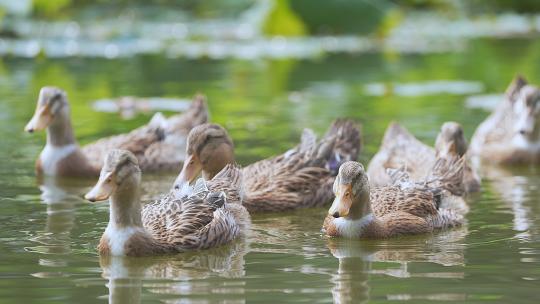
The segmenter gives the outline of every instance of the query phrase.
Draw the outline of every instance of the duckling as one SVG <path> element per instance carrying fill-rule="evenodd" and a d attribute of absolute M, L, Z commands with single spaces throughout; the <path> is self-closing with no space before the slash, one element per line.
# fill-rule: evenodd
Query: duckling
<path fill-rule="evenodd" d="M 188 132 L 195 126 L 207 121 L 208 115 L 204 97 L 197 96 L 190 107 L 185 113 L 166 119 L 158 113 L 154 117 L 150 123 L 128 133 L 101 139 L 94 143 L 81 147 L 77 143 L 73 131 L 70 115 L 70 108 L 66 93 L 61 89 L 54 87 L 43 87 L 40 91 L 36 109 L 32 118 L 25 127 L 25 131 L 32 132 L 47 129 L 47 142 L 36 162 L 36 171 L 38 175 L 91 177 L 98 176 L 105 156 L 111 148 L 120 148 L 128 150 L 135 154 L 143 171 L 180 170 L 184 156 L 182 152 L 185 146 L 185 140 Z"/>
<path fill-rule="evenodd" d="M 441 126 L 441 130 L 436 139 L 434 149 L 421 142 L 417 139 L 404 127 L 395 122 L 390 124 L 386 131 L 379 151 L 372 159 L 369 164 L 367 173 L 370 178 L 370 183 L 375 186 L 382 186 L 390 184 L 390 178 L 387 172 L 387 168 L 404 168 L 412 180 L 419 181 L 426 178 L 438 159 L 443 159 L 450 160 L 454 158 L 459 158 L 465 155 L 467 151 L 467 143 L 461 125 L 455 122 L 446 122 Z M 468 193 L 479 191 L 481 181 L 479 176 L 467 161 L 464 165 L 463 182 L 463 190 Z M 452 169 L 441 165 L 437 168 L 441 170 L 440 174 L 444 174 L 444 171 Z M 454 193 L 461 196 L 461 193 Z"/>
<path fill-rule="evenodd" d="M 444 191 L 439 187 L 405 187 L 397 185 L 370 188 L 368 177 L 361 163 L 349 161 L 341 165 L 333 186 L 335 197 L 334 201 L 323 224 L 323 231 L 326 235 L 334 237 L 359 238 L 387 238 L 405 235 L 427 233 L 440 229 L 444 229 L 459 226 L 463 223 L 463 217 L 449 209 L 438 208 Z"/>
<path fill-rule="evenodd" d="M 524 164 L 540 162 L 540 88 L 529 84 L 525 78 L 518 76 L 513 81 L 507 90 L 504 99 L 485 121 L 478 126 L 471 140 L 471 152 L 473 157 L 486 163 L 499 164 Z"/>
<path fill-rule="evenodd" d="M 332 125 L 325 136 L 318 142 L 312 130 L 305 130 L 299 145 L 281 155 L 259 161 L 242 169 L 243 180 L 242 184 L 243 194 L 242 202 L 249 212 L 275 212 L 307 207 L 321 206 L 332 199 L 331 187 L 340 164 L 345 161 L 357 159 L 361 144 L 359 127 L 353 121 L 345 119 L 338 119 Z M 203 179 L 210 179 L 226 165 L 234 162 L 234 147 L 233 142 L 225 129 L 218 124 L 203 124 L 192 129 L 188 137 L 188 142 L 186 151 L 187 157 L 182 170 L 175 182 L 174 189 L 181 191 L 185 184 L 189 184 L 202 172 Z"/>
<path fill-rule="evenodd" d="M 160 200 L 142 207 L 140 200 L 140 191 L 141 171 L 139 167 L 137 158 L 130 152 L 126 150 L 112 150 L 106 157 L 99 180 L 92 190 L 85 195 L 86 199 L 92 202 L 110 199 L 110 216 L 109 223 L 100 241 L 98 248 L 100 255 L 127 256 L 142 256 L 205 249 L 219 246 L 230 242 L 237 238 L 244 236 L 250 223 L 249 215 L 243 206 L 237 202 L 228 202 L 225 192 L 213 192 L 202 188 L 188 196 L 178 199 L 166 196 Z M 216 181 L 222 178 L 229 180 L 240 180 L 234 177 L 241 173 L 235 166 L 228 166 L 215 177 Z"/>

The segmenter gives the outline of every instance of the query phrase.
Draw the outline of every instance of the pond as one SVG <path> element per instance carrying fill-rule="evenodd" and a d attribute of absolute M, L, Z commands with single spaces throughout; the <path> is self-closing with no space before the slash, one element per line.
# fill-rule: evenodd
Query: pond
<path fill-rule="evenodd" d="M 540 83 L 540 40 L 528 37 L 513 38 L 473 37 L 458 51 L 412 52 L 377 51 L 329 54 L 305 58 L 264 58 L 246 59 L 230 57 L 220 59 L 171 57 L 154 54 L 140 54 L 112 59 L 89 56 L 69 56 L 56 58 L 4 56 L 0 63 L 0 217 L 0 302 L 45 303 L 72 302 L 82 303 L 107 302 L 122 303 L 289 302 L 325 303 L 332 302 L 449 301 L 464 302 L 537 303 L 540 274 L 540 167 L 490 168 L 486 170 L 481 192 L 468 198 L 471 210 L 464 227 L 436 234 L 379 241 L 349 241 L 324 238 L 320 230 L 327 208 L 312 209 L 280 214 L 255 214 L 249 239 L 208 251 L 157 258 L 100 260 L 95 248 L 108 222 L 108 204 L 90 204 L 80 197 L 93 185 L 87 181 L 35 180 L 34 161 L 44 145 L 45 134 L 23 134 L 23 127 L 33 113 L 38 92 L 42 86 L 52 84 L 67 90 L 71 105 L 74 129 L 80 143 L 85 144 L 104 136 L 128 131 L 150 119 L 152 113 L 142 113 L 126 121 L 116 114 L 93 111 L 94 100 L 127 95 L 189 98 L 199 91 L 207 95 L 212 121 L 225 125 L 234 140 L 238 162 L 243 165 L 283 152 L 297 143 L 303 128 L 308 127 L 321 135 L 335 117 L 351 117 L 361 122 L 364 144 L 359 160 L 366 164 L 377 150 L 388 122 L 397 120 L 425 142 L 432 144 L 442 123 L 451 120 L 461 123 L 469 139 L 475 128 L 489 113 L 486 109 L 470 107 L 466 100 L 472 95 L 501 94 L 517 72 L 526 75 L 532 83 Z M 176 175 L 146 175 L 144 179 L 145 199 L 156 197 L 170 187 Z"/>

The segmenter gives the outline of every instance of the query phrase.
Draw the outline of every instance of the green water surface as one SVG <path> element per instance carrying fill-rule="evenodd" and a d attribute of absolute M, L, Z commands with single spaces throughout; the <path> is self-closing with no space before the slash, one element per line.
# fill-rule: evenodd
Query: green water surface
<path fill-rule="evenodd" d="M 389 93 L 382 96 L 369 96 L 365 86 L 370 83 L 420 83 L 436 80 L 474 81 L 482 84 L 484 93 L 502 93 L 516 72 L 524 74 L 534 83 L 540 83 L 540 41 L 525 39 L 471 40 L 461 52 L 420 55 L 404 55 L 385 53 L 323 56 L 304 60 L 208 60 L 167 59 L 163 56 L 145 56 L 111 60 L 96 58 L 32 59 L 4 57 L 0 62 L 0 303 L 90 303 L 110 301 L 116 303 L 208 303 L 280 302 L 293 303 L 348 303 L 405 301 L 420 303 L 435 301 L 521 303 L 538 303 L 540 283 L 540 180 L 538 167 L 506 169 L 492 168 L 486 171 L 482 192 L 469 198 L 470 210 L 465 227 L 437 234 L 381 241 L 357 241 L 329 240 L 321 235 L 320 228 L 327 209 L 322 208 L 279 214 L 254 215 L 252 233 L 248 240 L 213 250 L 167 257 L 136 259 L 113 259 L 106 268 L 94 249 L 108 222 L 108 204 L 90 204 L 80 198 L 93 184 L 82 181 L 35 181 L 33 162 L 44 145 L 45 134 L 23 134 L 23 127 L 32 115 L 40 86 L 53 84 L 68 91 L 75 133 L 82 145 L 104 136 L 125 132 L 149 120 L 151 113 L 138 115 L 134 120 L 123 120 L 116 114 L 94 112 L 91 106 L 95 99 L 125 95 L 187 97 L 201 91 L 208 96 L 212 121 L 225 125 L 235 142 L 237 159 L 242 165 L 283 152 L 295 145 L 304 127 L 311 127 L 320 135 L 335 117 L 353 117 L 363 124 L 364 147 L 359 160 L 366 163 L 377 150 L 386 127 L 392 119 L 401 122 L 423 141 L 432 144 L 442 122 L 453 120 L 462 124 L 468 137 L 489 112 L 464 106 L 467 95 L 438 93 L 407 97 Z M 174 175 L 144 177 L 147 199 L 166 191 L 174 179 Z"/>

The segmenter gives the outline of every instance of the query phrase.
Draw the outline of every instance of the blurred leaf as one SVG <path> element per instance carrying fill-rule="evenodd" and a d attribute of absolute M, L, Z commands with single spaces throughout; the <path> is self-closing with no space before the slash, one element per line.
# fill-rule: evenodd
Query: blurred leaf
<path fill-rule="evenodd" d="M 71 3 L 72 0 L 33 0 L 33 9 L 36 14 L 49 16 L 57 14 L 64 8 L 68 7 Z"/>
<path fill-rule="evenodd" d="M 291 9 L 288 0 L 275 0 L 273 9 L 269 14 L 263 27 L 263 30 L 265 34 L 273 36 L 275 35 L 284 36 L 304 36 L 307 32 L 306 28 L 301 19 L 297 17 L 295 13 Z"/>
<path fill-rule="evenodd" d="M 391 31 L 391 30 L 395 28 L 403 21 L 404 17 L 403 11 L 400 9 L 396 8 L 388 11 L 383 20 L 379 26 L 376 32 L 377 36 L 381 37 L 382 38 L 386 37 Z"/>
<path fill-rule="evenodd" d="M 312 34 L 325 35 L 346 34 L 344 33 L 359 34 L 367 34 L 372 32 L 378 25 L 384 16 L 387 9 L 393 7 L 388 1 L 369 1 L 347 0 L 295 0 L 290 2 L 291 8 L 304 23 L 307 29 Z"/>

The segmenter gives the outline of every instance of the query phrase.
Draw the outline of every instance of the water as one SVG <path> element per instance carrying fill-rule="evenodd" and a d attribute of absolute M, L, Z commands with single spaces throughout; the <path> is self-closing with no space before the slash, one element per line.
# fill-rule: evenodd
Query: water
<path fill-rule="evenodd" d="M 389 52 L 338 54 L 296 59 L 197 59 L 173 58 L 152 54 L 112 59 L 71 56 L 52 59 L 38 58 L 3 57 L 0 66 L 0 223 L 0 298 L 2 302 L 45 303 L 72 302 L 89 303 L 110 301 L 115 303 L 296 302 L 376 302 L 407 301 L 415 303 L 436 301 L 537 303 L 540 274 L 540 180 L 538 167 L 506 169 L 485 168 L 482 192 L 469 198 L 470 210 L 465 227 L 441 233 L 381 241 L 354 241 L 327 239 L 319 231 L 327 210 L 323 208 L 279 214 L 253 215 L 253 232 L 249 238 L 214 250 L 173 256 L 137 259 L 100 259 L 95 248 L 108 220 L 107 203 L 91 204 L 80 198 L 92 185 L 92 181 L 35 180 L 32 164 L 44 144 L 44 134 L 23 134 L 23 127 L 32 114 L 40 86 L 54 84 L 67 90 L 72 107 L 73 126 L 82 145 L 107 135 L 125 132 L 149 120 L 152 113 L 138 113 L 131 119 L 122 119 L 118 113 L 94 112 L 93 105 L 96 100 L 127 95 L 187 98 L 197 92 L 204 92 L 208 97 L 212 120 L 226 126 L 235 142 L 237 159 L 242 165 L 285 151 L 296 143 L 304 127 L 311 127 L 320 135 L 335 117 L 350 116 L 363 123 L 364 147 L 359 160 L 366 163 L 377 150 L 386 127 L 392 119 L 401 122 L 426 143 L 433 143 L 440 125 L 449 119 L 461 122 L 469 138 L 478 123 L 488 115 L 485 109 L 467 106 L 466 99 L 472 95 L 502 93 L 516 72 L 524 74 L 534 83 L 540 83 L 538 40 L 529 37 L 500 39 L 491 37 L 469 40 L 459 52 L 408 54 Z M 145 201 L 166 191 L 174 179 L 174 175 L 144 176 Z"/>

